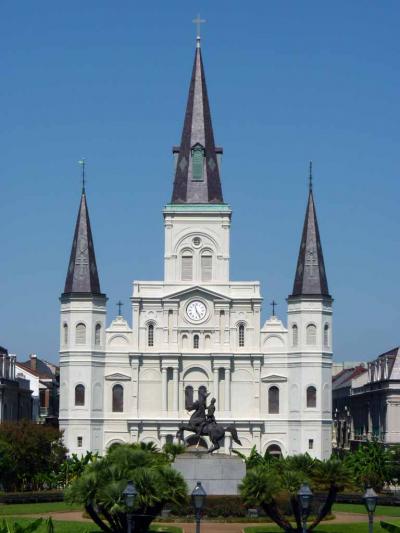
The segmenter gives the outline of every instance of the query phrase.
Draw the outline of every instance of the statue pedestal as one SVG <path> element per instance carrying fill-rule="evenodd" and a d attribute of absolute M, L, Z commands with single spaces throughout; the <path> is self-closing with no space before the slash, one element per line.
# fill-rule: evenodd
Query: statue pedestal
<path fill-rule="evenodd" d="M 219 453 L 211 454 L 204 452 L 198 452 L 190 451 L 177 456 L 172 466 L 176 470 L 182 474 L 188 486 L 189 495 L 196 485 L 197 481 L 201 481 L 203 487 L 208 495 L 238 495 L 239 491 L 238 486 L 246 474 L 246 468 L 244 463 L 239 457 Z"/>

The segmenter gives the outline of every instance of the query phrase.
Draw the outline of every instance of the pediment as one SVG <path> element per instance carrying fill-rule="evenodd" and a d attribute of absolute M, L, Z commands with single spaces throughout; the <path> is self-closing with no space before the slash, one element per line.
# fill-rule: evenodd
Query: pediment
<path fill-rule="evenodd" d="M 265 383 L 274 383 L 287 382 L 287 377 L 280 375 L 275 374 L 271 374 L 261 378 L 261 381 Z"/>
<path fill-rule="evenodd" d="M 163 297 L 163 300 L 174 299 L 178 298 L 187 297 L 192 294 L 208 296 L 209 298 L 223 302 L 230 302 L 231 299 L 221 294 L 211 290 L 205 288 L 201 286 L 195 286 L 188 288 L 175 292 Z"/>
<path fill-rule="evenodd" d="M 130 381 L 131 379 L 131 377 L 127 375 L 120 373 L 117 372 L 117 373 L 110 374 L 106 376 L 105 377 L 106 380 L 111 381 Z"/>

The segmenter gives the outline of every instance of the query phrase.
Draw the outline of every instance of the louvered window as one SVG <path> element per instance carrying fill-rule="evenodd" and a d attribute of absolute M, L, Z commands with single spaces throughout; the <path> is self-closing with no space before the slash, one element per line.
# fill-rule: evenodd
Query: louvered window
<path fill-rule="evenodd" d="M 68 326 L 69 325 L 65 324 L 63 326 L 63 342 L 65 346 L 68 342 Z"/>
<path fill-rule="evenodd" d="M 193 402 L 193 387 L 191 386 L 187 386 L 185 389 L 185 409 L 188 410 L 192 408 Z"/>
<path fill-rule="evenodd" d="M 194 335 L 193 340 L 193 347 L 194 349 L 198 349 L 199 347 L 199 335 L 195 334 L 197 335 Z"/>
<path fill-rule="evenodd" d="M 315 325 L 313 324 L 311 324 L 307 326 L 306 331 L 306 340 L 308 345 L 316 345 L 316 337 L 317 329 Z"/>
<path fill-rule="evenodd" d="M 316 398 L 316 393 L 317 395 L 316 388 L 313 386 L 309 386 L 307 389 L 307 408 L 315 408 L 317 399 Z"/>
<path fill-rule="evenodd" d="M 204 154 L 204 151 L 202 147 L 198 145 L 192 151 L 192 179 L 195 181 L 202 181 L 203 179 Z"/>
<path fill-rule="evenodd" d="M 95 345 L 98 346 L 101 344 L 101 326 L 100 324 L 96 324 L 95 331 Z"/>
<path fill-rule="evenodd" d="M 187 254 L 182 256 L 182 280 L 184 281 L 188 281 L 192 280 L 193 274 L 193 259 L 192 255 Z"/>
<path fill-rule="evenodd" d="M 75 387 L 75 406 L 84 406 L 85 402 L 85 387 L 82 385 L 80 384 Z"/>
<path fill-rule="evenodd" d="M 85 324 L 81 323 L 78 323 L 76 327 L 76 344 L 85 344 L 86 342 L 86 328 Z"/>
<path fill-rule="evenodd" d="M 153 324 L 149 324 L 148 329 L 148 345 L 149 347 L 153 347 L 154 345 L 154 326 Z"/>
<path fill-rule="evenodd" d="M 239 347 L 244 347 L 245 343 L 245 329 L 243 324 L 240 324 L 238 328 L 238 341 Z"/>
<path fill-rule="evenodd" d="M 327 347 L 329 346 L 329 325 L 327 324 L 325 324 L 324 329 L 324 346 Z"/>
<path fill-rule="evenodd" d="M 273 386 L 269 388 L 268 393 L 268 412 L 271 414 L 278 414 L 279 412 L 279 388 L 275 386 Z"/>
<path fill-rule="evenodd" d="M 293 346 L 297 346 L 298 344 L 298 328 L 296 324 L 295 323 L 292 327 L 292 344 Z"/>
<path fill-rule="evenodd" d="M 201 269 L 202 281 L 210 281 L 212 278 L 212 255 L 210 254 L 203 254 L 201 257 Z"/>

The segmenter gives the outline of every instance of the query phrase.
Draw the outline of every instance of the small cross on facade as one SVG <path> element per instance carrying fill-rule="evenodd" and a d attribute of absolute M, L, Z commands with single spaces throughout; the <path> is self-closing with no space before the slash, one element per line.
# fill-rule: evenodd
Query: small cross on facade
<path fill-rule="evenodd" d="M 199 13 L 196 18 L 192 21 L 195 25 L 196 23 L 197 43 L 198 47 L 200 42 L 201 36 L 201 24 L 206 23 L 206 20 L 201 18 Z"/>
<path fill-rule="evenodd" d="M 275 316 L 275 307 L 277 306 L 277 302 L 276 304 L 275 300 L 273 300 L 270 305 L 272 306 L 272 316 Z"/>
<path fill-rule="evenodd" d="M 121 316 L 121 309 L 124 304 L 120 301 L 118 301 L 116 305 L 118 306 L 118 316 Z"/>

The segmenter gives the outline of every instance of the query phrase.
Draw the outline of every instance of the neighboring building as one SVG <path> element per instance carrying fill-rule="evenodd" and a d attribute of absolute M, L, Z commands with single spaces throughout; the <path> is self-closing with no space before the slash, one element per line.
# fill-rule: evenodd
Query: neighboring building
<path fill-rule="evenodd" d="M 332 376 L 334 377 L 338 374 L 344 370 L 349 369 L 353 369 L 359 366 L 361 366 L 366 368 L 367 366 L 367 362 L 363 361 L 347 361 L 341 362 L 333 361 L 332 366 Z"/>
<path fill-rule="evenodd" d="M 9 421 L 17 421 L 23 419 L 31 419 L 32 413 L 32 408 L 31 391 L 29 387 L 29 382 L 23 379 L 16 378 L 15 374 L 16 362 L 16 356 L 9 354 L 5 348 L 0 347 L 0 422 Z"/>
<path fill-rule="evenodd" d="M 16 362 L 17 376 L 29 381 L 32 392 L 33 406 L 33 420 L 51 423 L 57 426 L 58 422 L 59 400 L 59 367 L 44 360 L 39 359 L 35 354 L 31 354 L 28 361 L 20 363 Z"/>
<path fill-rule="evenodd" d="M 307 452 L 318 458 L 328 458 L 331 452 L 332 299 L 328 290 L 311 182 L 293 289 L 288 299 L 287 328 L 275 315 L 260 325 L 261 298 L 259 281 L 231 281 L 229 276 L 231 207 L 224 202 L 220 178 L 220 160 L 223 150 L 215 145 L 200 46 L 198 40 L 180 146 L 174 147 L 175 171 L 172 200 L 163 210 L 165 231 L 164 281 L 134 281 L 132 297 L 132 326 L 120 315 L 106 328 L 106 295 L 101 292 L 85 192 L 83 188 L 64 292 L 61 296 L 60 337 L 60 426 L 70 453 L 90 450 L 102 452 L 114 442 L 153 441 L 160 446 L 174 438 L 180 422 L 188 420 L 187 406 L 200 391 L 207 390 L 216 398 L 217 420 L 224 424 L 235 423 L 245 452 L 255 446 L 261 452 L 292 454 Z M 225 438 L 225 451 L 231 448 L 230 438 Z"/>
<path fill-rule="evenodd" d="M 334 446 L 341 448 L 351 448 L 359 442 L 374 438 L 385 444 L 400 444 L 400 359 L 399 346 L 377 357 L 374 361 L 367 363 L 367 368 L 361 366 L 351 369 L 346 369 L 333 378 L 333 396 Z"/>

